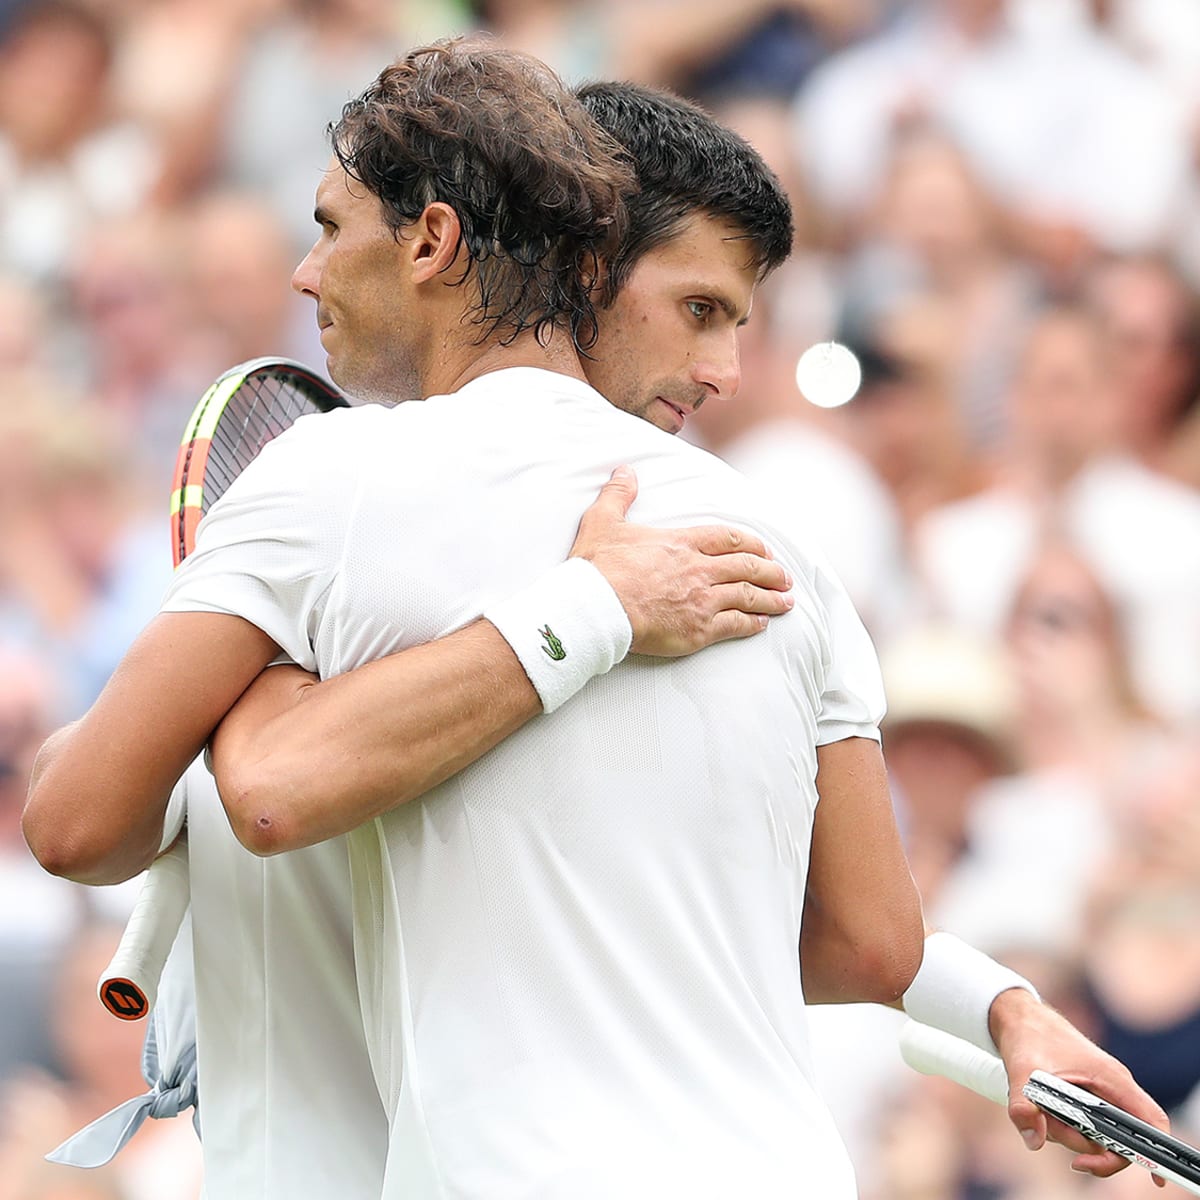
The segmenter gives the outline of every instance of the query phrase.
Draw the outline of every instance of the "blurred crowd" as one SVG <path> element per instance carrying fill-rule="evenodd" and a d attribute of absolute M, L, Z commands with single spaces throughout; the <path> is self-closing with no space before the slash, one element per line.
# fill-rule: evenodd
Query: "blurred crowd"
<path fill-rule="evenodd" d="M 483 28 L 542 56 L 570 80 L 612 76 L 671 87 L 699 101 L 757 145 L 787 185 L 798 217 L 795 256 L 762 290 L 743 339 L 740 395 L 701 408 L 687 434 L 752 476 L 808 524 L 850 590 L 879 648 L 890 699 L 884 735 L 897 809 L 929 918 L 1025 972 L 1051 1001 L 1129 1066 L 1187 1136 L 1200 1139 L 1200 4 L 1190 0 L 205 0 L 0 0 L 0 972 L 7 1004 L 0 1028 L 0 1200 L 193 1200 L 199 1169 L 190 1122 L 149 1122 L 111 1167 L 88 1173 L 42 1164 L 41 1155 L 69 1132 L 139 1090 L 140 1031 L 102 1013 L 93 990 L 131 901 L 131 888 L 85 889 L 43 875 L 22 842 L 18 818 L 32 756 L 48 732 L 83 712 L 158 602 L 170 571 L 165 500 L 182 423 L 207 382 L 234 363 L 268 353 L 324 365 L 310 307 L 289 292 L 289 274 L 312 240 L 312 194 L 328 155 L 325 126 L 388 59 L 431 37 Z M 1098 1186 L 1069 1172 L 1066 1151 L 1025 1152 L 999 1108 L 906 1070 L 895 1049 L 897 1015 L 854 1008 L 815 1013 L 817 1061 L 860 1172 L 864 1200 L 1029 1200 L 1154 1194 L 1140 1171 Z M 817 409 L 796 388 L 798 354 L 826 338 L 850 345 L 863 368 L 859 394 L 839 409 Z"/>

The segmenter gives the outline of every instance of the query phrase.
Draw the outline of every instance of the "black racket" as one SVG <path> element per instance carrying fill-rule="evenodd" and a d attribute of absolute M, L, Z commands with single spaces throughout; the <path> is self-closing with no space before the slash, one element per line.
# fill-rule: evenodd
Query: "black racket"
<path fill-rule="evenodd" d="M 1044 1071 L 1034 1071 L 1023 1088 L 1023 1094 L 1049 1115 L 1082 1133 L 1089 1140 L 1195 1195 L 1200 1195 L 1200 1150 L 1147 1123 L 1089 1091 Z M 909 1020 L 900 1031 L 900 1050 L 906 1062 L 921 1073 L 944 1076 L 1001 1105 L 1007 1103 L 1008 1083 L 1002 1060 L 976 1046 L 944 1032 Z"/>

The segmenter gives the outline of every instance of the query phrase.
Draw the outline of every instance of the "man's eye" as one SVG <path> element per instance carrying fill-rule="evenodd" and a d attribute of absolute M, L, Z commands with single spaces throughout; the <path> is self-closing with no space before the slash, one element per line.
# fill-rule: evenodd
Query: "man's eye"
<path fill-rule="evenodd" d="M 699 319 L 704 319 L 708 317 L 713 310 L 712 306 L 707 303 L 699 301 L 688 301 L 687 306 L 692 315 Z"/>

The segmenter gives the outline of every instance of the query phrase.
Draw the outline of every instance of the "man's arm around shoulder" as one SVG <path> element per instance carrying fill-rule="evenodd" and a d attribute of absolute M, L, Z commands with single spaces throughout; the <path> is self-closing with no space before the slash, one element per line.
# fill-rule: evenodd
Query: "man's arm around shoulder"
<path fill-rule="evenodd" d="M 619 651 L 610 647 L 596 656 L 595 671 L 604 671 L 627 651 L 666 658 L 690 654 L 718 641 L 755 635 L 792 607 L 791 580 L 758 537 L 725 525 L 659 530 L 625 520 L 638 491 L 634 472 L 621 467 L 583 516 L 570 558 L 512 600 L 489 611 L 509 634 L 485 619 L 426 645 L 411 647 L 323 682 L 296 667 L 276 667 L 262 674 L 223 722 L 211 744 L 213 766 L 232 827 L 246 848 L 264 855 L 295 849 L 346 831 L 429 790 L 473 762 L 536 715 L 554 709 L 592 677 L 592 668 L 566 674 L 565 690 L 555 684 L 545 637 L 560 626 L 554 611 L 579 626 L 580 614 L 590 614 L 576 633 L 608 641 L 604 627 L 616 620 L 623 627 Z M 573 641 L 568 664 L 580 662 L 581 643 Z"/>

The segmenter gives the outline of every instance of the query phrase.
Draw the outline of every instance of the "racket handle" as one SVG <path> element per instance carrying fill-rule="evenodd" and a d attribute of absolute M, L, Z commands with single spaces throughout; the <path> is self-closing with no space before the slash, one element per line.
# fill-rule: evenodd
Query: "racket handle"
<path fill-rule="evenodd" d="M 115 954 L 98 983 L 99 1000 L 111 1014 L 120 1019 L 130 1021 L 144 1017 L 153 1007 L 162 970 L 173 945 L 189 903 L 189 876 L 186 838 L 180 837 L 168 851 L 156 858 L 147 873 Z"/>
<path fill-rule="evenodd" d="M 909 1020 L 903 1026 L 899 1037 L 901 1054 L 907 1064 L 923 1074 L 943 1076 L 1000 1105 L 1008 1104 L 1008 1082 L 1003 1063 L 999 1058 L 962 1039 L 930 1026 Z"/>

